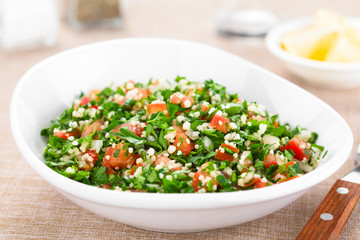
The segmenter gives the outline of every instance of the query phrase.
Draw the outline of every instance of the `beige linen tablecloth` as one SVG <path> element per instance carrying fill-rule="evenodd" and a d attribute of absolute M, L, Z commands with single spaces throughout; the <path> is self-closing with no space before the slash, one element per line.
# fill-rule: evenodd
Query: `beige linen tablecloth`
<path fill-rule="evenodd" d="M 342 176 L 354 166 L 354 150 L 346 163 L 335 175 L 311 189 L 308 193 L 288 206 L 266 217 L 237 226 L 200 233 L 180 234 L 159 233 L 141 230 L 99 217 L 81 208 L 65 198 L 32 170 L 20 154 L 13 139 L 10 129 L 9 111 L 11 94 L 17 82 L 26 70 L 41 60 L 61 51 L 84 44 L 104 40 L 128 37 L 166 37 L 190 40 L 209 44 L 245 58 L 289 80 L 311 92 L 329 104 L 345 118 L 354 133 L 354 148 L 359 143 L 360 123 L 360 88 L 349 90 L 327 90 L 307 85 L 288 72 L 279 61 L 269 54 L 262 38 L 225 37 L 217 34 L 214 27 L 214 17 L 224 1 L 209 1 L 205 0 L 191 1 L 131 0 L 128 5 L 125 27 L 120 30 L 94 30 L 79 32 L 72 30 L 65 24 L 61 25 L 60 38 L 57 46 L 50 49 L 44 49 L 22 53 L 12 53 L 0 52 L 0 109 L 1 113 L 0 144 L 0 239 L 133 239 L 295 239 L 300 231 L 336 179 Z M 301 1 L 273 1 L 262 1 L 263 6 L 267 7 L 284 17 L 307 15 L 326 2 L 335 10 L 339 10 L 346 14 L 356 16 L 360 5 L 355 1 Z M 340 239 L 360 239 L 360 230 L 359 207 L 357 205 L 342 234 Z"/>

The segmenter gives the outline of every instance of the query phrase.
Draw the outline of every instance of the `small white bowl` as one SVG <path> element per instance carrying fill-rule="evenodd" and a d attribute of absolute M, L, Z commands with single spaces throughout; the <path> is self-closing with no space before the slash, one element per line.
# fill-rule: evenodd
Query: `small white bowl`
<path fill-rule="evenodd" d="M 271 29 L 266 38 L 266 44 L 269 51 L 283 62 L 290 71 L 307 82 L 318 85 L 330 88 L 352 88 L 360 85 L 360 63 L 341 63 L 323 62 L 304 58 L 290 54 L 283 50 L 280 44 L 281 40 L 285 34 L 301 29 L 312 24 L 315 18 L 310 17 L 305 17 L 280 24 Z M 360 19 L 350 18 L 348 20 L 353 26 L 360 26 Z"/>
<path fill-rule="evenodd" d="M 88 210 L 105 217 L 136 227 L 158 231 L 183 232 L 201 231 L 230 226 L 260 218 L 288 205 L 304 194 L 313 186 L 329 177 L 343 165 L 351 151 L 353 140 L 351 130 L 342 117 L 321 100 L 286 80 L 239 57 L 205 45 L 183 41 L 164 39 L 123 39 L 93 44 L 66 51 L 44 60 L 29 70 L 20 80 L 13 94 L 11 105 L 11 127 L 17 145 L 23 156 L 35 171 L 66 197 Z M 319 134 L 318 144 L 324 145 L 328 152 L 321 165 L 311 172 L 291 181 L 265 188 L 238 192 L 199 194 L 166 194 L 112 191 L 83 184 L 62 176 L 45 165 L 43 157 L 43 150 L 47 143 L 47 139 L 40 136 L 41 129 L 48 126 L 51 120 L 59 116 L 64 109 L 69 107 L 77 94 L 109 85 L 113 82 L 119 84 L 130 79 L 138 81 L 145 81 L 152 77 L 173 79 L 178 75 L 185 76 L 194 81 L 201 81 L 211 78 L 224 85 L 233 93 L 237 93 L 243 98 L 266 105 L 268 110 L 274 114 L 278 113 L 281 121 L 303 126 Z"/>

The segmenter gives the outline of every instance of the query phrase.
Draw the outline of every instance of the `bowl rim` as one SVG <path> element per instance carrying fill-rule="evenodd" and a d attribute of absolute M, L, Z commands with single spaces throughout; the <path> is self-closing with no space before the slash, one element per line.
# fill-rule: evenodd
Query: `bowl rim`
<path fill-rule="evenodd" d="M 277 25 L 270 30 L 266 36 L 265 41 L 267 49 L 275 56 L 284 61 L 310 68 L 313 68 L 321 70 L 334 71 L 360 71 L 360 62 L 348 63 L 325 62 L 321 61 L 314 60 L 301 57 L 291 54 L 283 50 L 280 45 L 281 38 L 286 34 L 300 29 L 307 26 L 311 25 L 314 21 L 314 17 L 301 17 L 281 23 Z M 347 17 L 348 22 L 360 26 L 360 18 Z"/>
<path fill-rule="evenodd" d="M 38 63 L 27 71 L 21 78 L 16 86 L 11 99 L 10 114 L 11 129 L 17 146 L 25 159 L 36 172 L 48 182 L 59 190 L 80 199 L 109 206 L 124 207 L 140 209 L 175 210 L 203 209 L 222 208 L 258 203 L 283 197 L 297 193 L 302 192 L 331 176 L 334 173 L 344 164 L 351 151 L 353 142 L 353 136 L 350 128 L 344 119 L 333 109 L 329 105 L 310 93 L 292 83 L 277 75 L 235 55 L 205 44 L 183 40 L 156 38 L 125 38 L 94 43 L 70 49 L 47 58 Z M 223 54 L 241 59 L 246 64 L 260 71 L 266 72 L 269 76 L 275 78 L 283 84 L 297 88 L 298 91 L 309 94 L 326 109 L 334 114 L 343 122 L 347 136 L 344 143 L 342 151 L 327 160 L 326 165 L 326 172 L 324 166 L 321 167 L 322 171 L 317 168 L 313 171 L 299 178 L 269 187 L 252 190 L 221 193 L 195 194 L 157 193 L 149 193 L 127 192 L 111 191 L 77 182 L 61 175 L 57 173 L 45 165 L 42 159 L 35 154 L 26 143 L 22 134 L 17 126 L 21 125 L 21 120 L 16 118 L 19 104 L 19 95 L 24 84 L 31 75 L 44 65 L 49 62 L 91 49 L 108 45 L 114 45 L 130 43 L 136 44 L 147 43 L 151 42 L 176 45 L 205 48 L 210 51 L 216 51 Z"/>

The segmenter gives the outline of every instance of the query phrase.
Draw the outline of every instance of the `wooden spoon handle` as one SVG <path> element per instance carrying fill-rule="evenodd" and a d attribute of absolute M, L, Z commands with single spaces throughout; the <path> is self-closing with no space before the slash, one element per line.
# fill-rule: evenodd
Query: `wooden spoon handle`
<path fill-rule="evenodd" d="M 312 216 L 306 224 L 298 236 L 296 240 L 321 240 L 338 239 L 349 217 L 360 198 L 360 184 L 341 180 L 338 179 L 326 196 L 322 201 Z"/>

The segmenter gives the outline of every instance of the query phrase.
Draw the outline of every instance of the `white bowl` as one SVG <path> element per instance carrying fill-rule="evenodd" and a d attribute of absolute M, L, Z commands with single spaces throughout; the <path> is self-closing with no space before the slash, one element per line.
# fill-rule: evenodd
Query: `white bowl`
<path fill-rule="evenodd" d="M 310 17 L 306 17 L 279 24 L 270 30 L 266 37 L 266 44 L 268 49 L 273 55 L 281 60 L 291 72 L 306 81 L 313 84 L 323 86 L 330 88 L 352 88 L 360 85 L 360 63 L 341 63 L 325 62 L 308 59 L 293 55 L 285 51 L 281 47 L 280 42 L 285 34 L 299 30 L 313 23 L 314 19 Z M 360 27 L 360 19 L 350 18 L 348 20 L 352 25 Z"/>
<path fill-rule="evenodd" d="M 353 138 L 349 127 L 340 115 L 319 99 L 302 89 L 284 79 L 232 54 L 201 44 L 175 40 L 153 39 L 123 39 L 92 44 L 63 52 L 41 62 L 28 71 L 19 82 L 13 94 L 11 106 L 11 126 L 18 148 L 31 166 L 47 181 L 66 197 L 90 211 L 119 222 L 140 228 L 158 231 L 181 232 L 201 231 L 230 226 L 260 218 L 286 206 L 304 194 L 312 187 L 330 176 L 342 166 L 351 151 Z M 199 194 L 166 194 L 121 192 L 102 189 L 76 182 L 61 175 L 46 166 L 43 161 L 42 152 L 48 140 L 40 136 L 40 130 L 49 125 L 49 121 L 57 117 L 65 108 L 69 107 L 75 96 L 83 91 L 129 80 L 144 81 L 152 77 L 174 79 L 176 75 L 183 75 L 193 80 L 200 81 L 210 78 L 228 87 L 231 92 L 237 92 L 243 98 L 265 104 L 271 112 L 280 114 L 280 120 L 304 126 L 319 133 L 319 144 L 325 145 L 329 152 L 321 165 L 313 171 L 299 178 L 277 185 L 265 188 L 240 192 Z"/>

